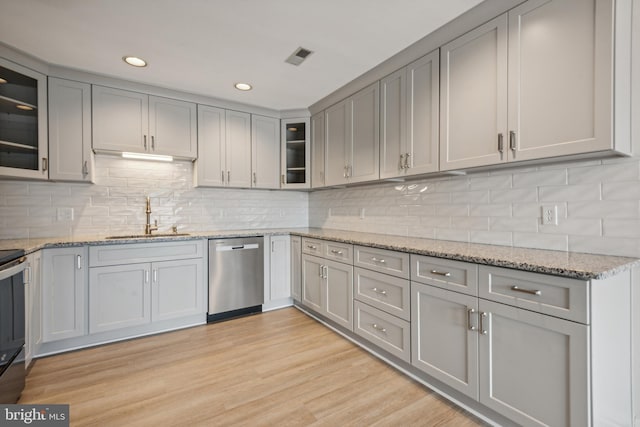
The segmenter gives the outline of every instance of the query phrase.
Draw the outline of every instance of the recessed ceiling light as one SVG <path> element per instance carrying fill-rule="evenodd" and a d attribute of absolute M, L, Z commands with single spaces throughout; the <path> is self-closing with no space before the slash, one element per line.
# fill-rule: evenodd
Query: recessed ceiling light
<path fill-rule="evenodd" d="M 30 106 L 21 104 L 17 104 L 16 107 L 17 108 L 21 110 L 28 111 L 32 111 L 34 108 Z"/>
<path fill-rule="evenodd" d="M 0 84 L 4 84 L 9 82 L 5 79 L 3 78 L 2 78 L 0 78 Z"/>
<path fill-rule="evenodd" d="M 148 63 L 144 60 L 138 57 L 132 56 L 124 56 L 123 59 L 127 64 L 137 67 L 146 67 Z"/>
<path fill-rule="evenodd" d="M 235 86 L 236 89 L 243 91 L 248 91 L 252 89 L 252 87 L 250 84 L 244 83 L 236 83 Z"/>

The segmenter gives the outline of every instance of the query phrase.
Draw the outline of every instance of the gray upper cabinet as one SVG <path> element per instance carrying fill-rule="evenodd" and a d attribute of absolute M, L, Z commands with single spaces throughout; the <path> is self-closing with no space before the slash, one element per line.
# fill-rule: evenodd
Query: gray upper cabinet
<path fill-rule="evenodd" d="M 435 51 L 401 69 L 381 80 L 380 123 L 380 178 L 389 178 L 415 175 L 437 171 L 439 166 L 438 150 L 439 122 L 439 52 Z"/>
<path fill-rule="evenodd" d="M 194 185 L 199 187 L 208 186 L 224 186 L 248 188 L 252 186 L 251 125 L 251 114 L 233 111 L 198 104 L 198 157 L 194 167 Z"/>
<path fill-rule="evenodd" d="M 252 148 L 251 152 L 252 164 L 252 187 L 259 188 L 277 189 L 280 188 L 279 172 L 280 160 L 280 119 L 256 115 L 252 115 L 251 120 L 251 132 Z"/>
<path fill-rule="evenodd" d="M 509 11 L 508 66 L 508 128 L 511 140 L 509 154 L 514 160 L 524 160 L 614 149 L 612 132 L 613 34 L 613 0 L 531 0 Z M 544 38 L 539 34 L 544 30 Z"/>
<path fill-rule="evenodd" d="M 196 104 L 167 98 L 151 96 L 145 94 L 93 85 L 93 148 L 97 151 L 113 151 L 120 152 L 127 151 L 141 153 L 165 155 L 192 159 L 197 156 Z"/>
<path fill-rule="evenodd" d="M 441 49 L 441 73 L 440 170 L 448 170 L 499 163 L 506 160 L 506 152 L 499 150 L 499 135 L 502 135 L 503 143 L 507 130 L 507 90 L 506 86 L 507 58 L 507 16 L 503 15 L 481 26 L 445 45 Z"/>
<path fill-rule="evenodd" d="M 376 82 L 343 101 L 327 109 L 325 118 L 326 134 L 325 179 L 327 185 L 336 185 L 369 181 L 379 179 L 379 82 Z"/>
<path fill-rule="evenodd" d="M 319 188 L 324 187 L 325 183 L 325 114 L 324 111 L 311 116 L 311 131 L 312 135 L 311 142 L 311 161 L 312 165 L 311 170 L 311 188 Z"/>
<path fill-rule="evenodd" d="M 84 182 L 93 182 L 94 175 L 93 154 L 91 147 L 91 88 L 89 84 L 49 77 L 48 81 L 49 99 L 49 179 L 54 180 Z"/>
<path fill-rule="evenodd" d="M 311 161 L 310 142 L 310 122 L 308 118 L 292 118 L 288 119 L 283 119 L 281 131 L 282 138 L 281 173 L 281 188 L 292 189 L 305 189 L 310 188 L 310 165 Z"/>
<path fill-rule="evenodd" d="M 0 77 L 7 82 L 0 85 L 0 176 L 46 180 L 48 176 L 47 111 L 47 79 L 44 75 L 10 61 L 0 58 Z"/>
<path fill-rule="evenodd" d="M 447 44 L 442 47 L 440 163 L 441 171 L 510 162 L 612 150 L 625 152 L 624 141 L 616 146 L 613 136 L 613 0 L 530 0 L 503 15 Z"/>

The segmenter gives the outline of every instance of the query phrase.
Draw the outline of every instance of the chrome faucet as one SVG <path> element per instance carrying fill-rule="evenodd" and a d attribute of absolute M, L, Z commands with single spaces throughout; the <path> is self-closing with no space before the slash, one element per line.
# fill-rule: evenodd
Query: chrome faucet
<path fill-rule="evenodd" d="M 159 230 L 158 229 L 158 223 L 157 218 L 154 222 L 153 227 L 150 222 L 150 216 L 152 212 L 151 210 L 150 201 L 150 197 L 146 196 L 146 216 L 145 235 L 151 235 L 153 231 Z"/>

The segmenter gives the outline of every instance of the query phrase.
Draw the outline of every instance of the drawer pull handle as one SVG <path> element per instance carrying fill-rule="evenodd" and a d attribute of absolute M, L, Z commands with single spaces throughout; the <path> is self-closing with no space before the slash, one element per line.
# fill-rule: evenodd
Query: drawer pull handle
<path fill-rule="evenodd" d="M 480 315 L 480 323 L 479 327 L 480 329 L 480 333 L 483 335 L 487 335 L 488 333 L 488 332 L 484 327 L 484 319 L 489 315 L 485 312 L 482 312 Z"/>
<path fill-rule="evenodd" d="M 440 275 L 440 276 L 449 277 L 451 276 L 451 273 L 449 272 L 441 272 L 434 269 L 435 270 L 431 270 L 431 274 Z"/>
<path fill-rule="evenodd" d="M 373 329 L 374 329 L 380 332 L 385 333 L 386 333 L 386 328 L 382 327 L 377 324 L 373 323 L 375 324 L 372 324 Z"/>
<path fill-rule="evenodd" d="M 318 248 L 314 245 L 307 245 L 307 248 L 315 250 L 316 249 Z"/>
<path fill-rule="evenodd" d="M 542 295 L 542 292 L 539 290 L 534 290 L 524 289 L 519 287 L 515 285 L 513 285 L 512 287 L 511 285 L 511 290 L 524 293 L 533 295 L 540 296 Z"/>
<path fill-rule="evenodd" d="M 468 329 L 472 331 L 474 331 L 477 329 L 475 325 L 472 324 L 472 322 L 471 318 L 472 314 L 476 312 L 477 311 L 473 308 L 469 308 L 467 311 L 467 321 Z"/>
<path fill-rule="evenodd" d="M 371 260 L 374 262 L 384 263 L 386 262 L 385 259 L 377 259 L 376 257 L 372 257 Z"/>
<path fill-rule="evenodd" d="M 372 288 L 371 290 L 374 292 L 381 295 L 386 296 L 387 294 L 386 290 L 381 290 L 376 287 Z"/>
<path fill-rule="evenodd" d="M 338 250 L 331 250 L 331 253 L 339 255 L 342 255 L 343 253 L 342 251 Z"/>

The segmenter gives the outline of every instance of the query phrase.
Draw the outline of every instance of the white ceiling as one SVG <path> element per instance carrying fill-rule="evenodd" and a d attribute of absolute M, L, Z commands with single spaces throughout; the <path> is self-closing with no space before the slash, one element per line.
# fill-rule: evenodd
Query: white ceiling
<path fill-rule="evenodd" d="M 139 82 L 281 110 L 307 107 L 477 4 L 482 0 L 123 0 L 0 0 L 0 41 L 50 63 Z M 315 52 L 299 67 L 284 63 L 285 59 L 300 45 Z M 136 55 L 148 60 L 149 66 L 138 70 L 120 60 L 125 55 Z M 239 81 L 252 83 L 254 90 L 240 93 L 232 85 Z"/>

